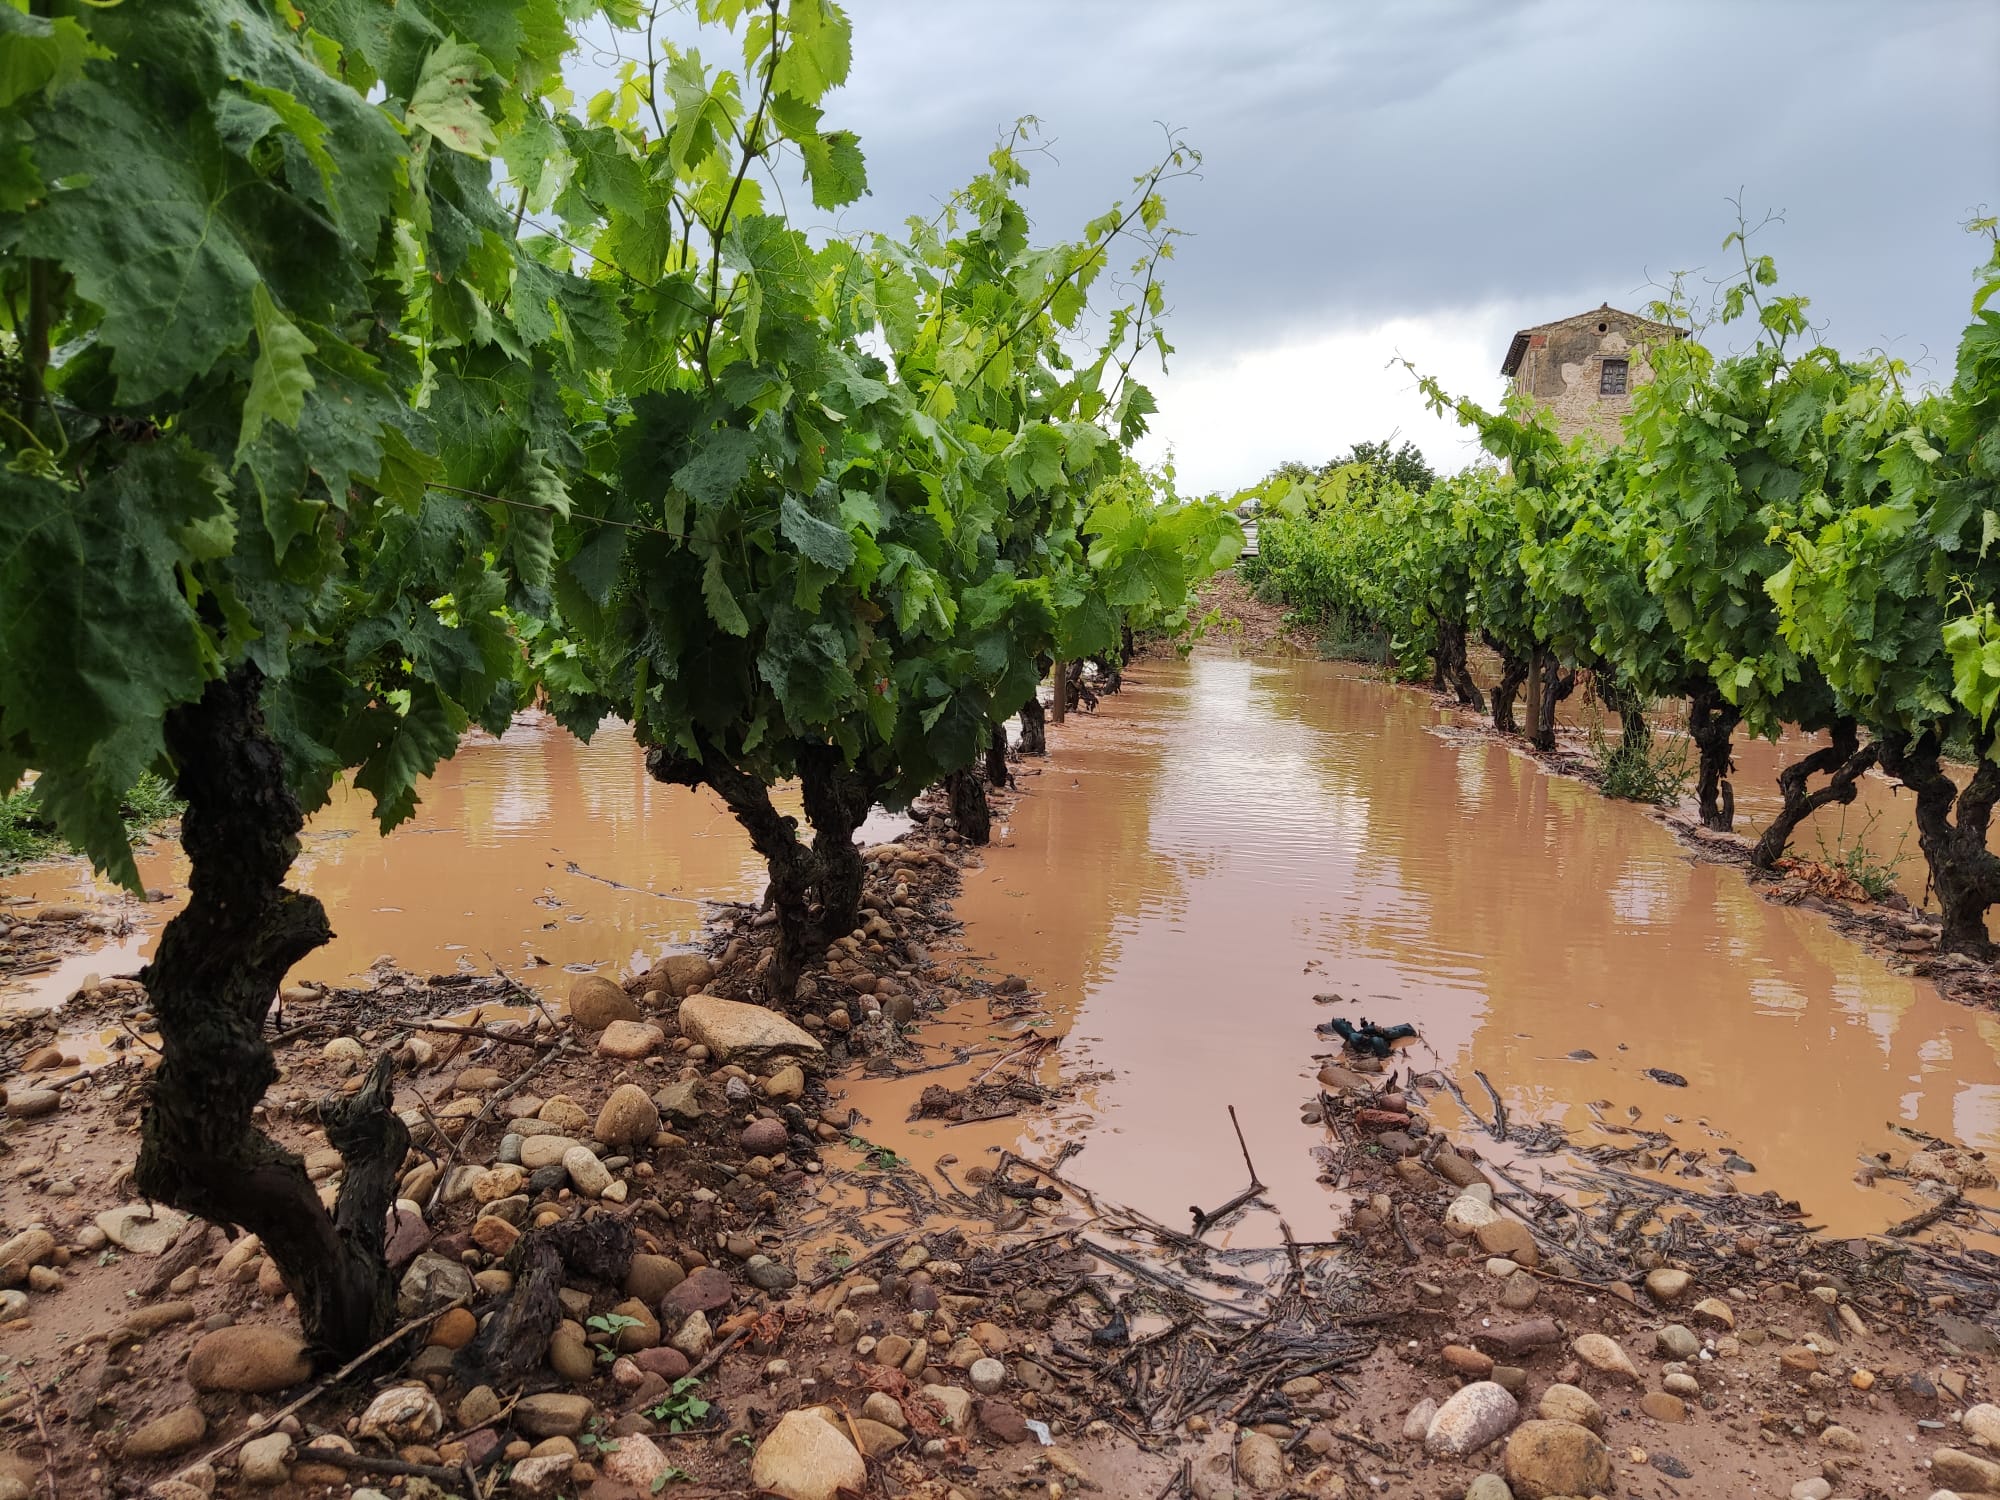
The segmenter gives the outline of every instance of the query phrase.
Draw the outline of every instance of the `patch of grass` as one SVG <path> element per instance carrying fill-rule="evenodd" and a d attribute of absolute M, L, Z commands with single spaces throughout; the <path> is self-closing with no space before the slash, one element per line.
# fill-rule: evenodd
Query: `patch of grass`
<path fill-rule="evenodd" d="M 63 846 L 52 826 L 38 818 L 32 789 L 25 789 L 0 799 L 0 871 L 23 863 L 47 857 L 60 851 Z"/>
<path fill-rule="evenodd" d="M 1655 805 L 1672 805 L 1685 794 L 1694 774 L 1690 741 L 1676 737 L 1663 749 L 1644 742 L 1610 744 L 1600 724 L 1590 728 L 1590 747 L 1602 770 L 1601 792 L 1607 797 Z"/>
<path fill-rule="evenodd" d="M 1906 850 L 1907 830 L 1899 837 L 1894 852 L 1885 858 L 1876 856 L 1869 847 L 1868 839 L 1881 815 L 1880 809 L 1868 809 L 1860 832 L 1850 840 L 1845 827 L 1846 811 L 1843 807 L 1833 844 L 1829 847 L 1823 828 L 1814 832 L 1820 853 L 1820 861 L 1851 879 L 1865 891 L 1871 900 L 1879 901 L 1897 889 L 1898 870 L 1910 857 Z"/>
<path fill-rule="evenodd" d="M 24 863 L 75 851 L 59 836 L 52 822 L 41 815 L 32 785 L 0 798 L 0 873 L 8 872 Z M 129 841 L 136 843 L 161 825 L 178 819 L 186 807 L 163 777 L 147 772 L 121 800 L 120 811 Z"/>

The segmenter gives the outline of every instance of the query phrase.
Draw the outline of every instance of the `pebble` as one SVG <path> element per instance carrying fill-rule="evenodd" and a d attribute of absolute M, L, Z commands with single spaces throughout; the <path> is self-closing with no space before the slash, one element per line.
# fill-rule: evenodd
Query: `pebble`
<path fill-rule="evenodd" d="M 1686 1416 L 1685 1403 L 1680 1397 L 1664 1391 L 1648 1391 L 1639 1400 L 1640 1409 L 1654 1420 L 1669 1424 L 1677 1424 L 1683 1422 Z"/>
<path fill-rule="evenodd" d="M 618 1484 L 630 1486 L 643 1496 L 662 1494 L 665 1488 L 665 1477 L 677 1470 L 668 1455 L 643 1433 L 627 1433 L 602 1450 L 599 1462 L 604 1478 Z"/>
<path fill-rule="evenodd" d="M 543 1393 L 522 1397 L 515 1406 L 511 1417 L 514 1427 L 529 1438 L 574 1437 L 586 1428 L 596 1415 L 594 1403 L 587 1397 L 572 1393 Z"/>
<path fill-rule="evenodd" d="M 751 1484 L 784 1500 L 834 1500 L 843 1488 L 860 1494 L 868 1484 L 866 1462 L 845 1435 L 815 1413 L 803 1409 L 787 1412 L 758 1446 L 749 1470 Z"/>
<path fill-rule="evenodd" d="M 1518 1415 L 1518 1403 L 1508 1391 L 1492 1381 L 1477 1381 L 1461 1388 L 1439 1407 L 1424 1436 L 1425 1449 L 1435 1457 L 1461 1457 L 1479 1450 L 1506 1432 Z"/>
<path fill-rule="evenodd" d="M 579 1193 L 594 1199 L 603 1197 L 616 1181 L 603 1163 L 587 1146 L 575 1145 L 563 1154 L 562 1166 Z"/>
<path fill-rule="evenodd" d="M 1570 1422 L 1597 1431 L 1602 1431 L 1605 1420 L 1601 1407 L 1589 1393 L 1574 1385 L 1559 1383 L 1550 1386 L 1543 1394 L 1538 1405 L 1538 1414 L 1544 1419 Z"/>
<path fill-rule="evenodd" d="M 1236 1453 L 1238 1474 L 1252 1490 L 1261 1493 L 1273 1493 L 1286 1488 L 1285 1464 L 1282 1450 L 1276 1440 L 1262 1432 L 1246 1429 L 1239 1434 Z"/>
<path fill-rule="evenodd" d="M 1646 1290 L 1655 1300 L 1665 1303 L 1676 1302 L 1685 1295 L 1693 1282 L 1689 1273 L 1675 1268 L 1661 1267 L 1650 1272 L 1645 1279 Z"/>
<path fill-rule="evenodd" d="M 2000 1407 L 1987 1403 L 1979 1403 L 1966 1410 L 1960 1420 L 1960 1426 L 1974 1441 L 1989 1449 L 2000 1449 Z"/>
<path fill-rule="evenodd" d="M 1656 1331 L 1656 1344 L 1659 1351 L 1665 1358 L 1684 1361 L 1696 1358 L 1701 1348 L 1700 1339 L 1687 1328 L 1678 1324 L 1672 1324 Z"/>
<path fill-rule="evenodd" d="M 199 1409 L 191 1404 L 172 1410 L 141 1425 L 124 1442 L 123 1457 L 127 1459 L 149 1459 L 168 1456 L 191 1448 L 207 1435 L 207 1419 Z"/>
<path fill-rule="evenodd" d="M 1488 1204 L 1468 1191 L 1455 1199 L 1446 1211 L 1444 1225 L 1448 1232 L 1460 1239 L 1473 1237 L 1482 1226 L 1491 1225 L 1499 1221 L 1499 1214 Z"/>
<path fill-rule="evenodd" d="M 1477 1476 L 1465 1490 L 1464 1500 L 1514 1500 L 1513 1492 L 1504 1479 L 1497 1474 L 1488 1473 Z"/>
<path fill-rule="evenodd" d="M 1438 1402 L 1433 1398 L 1425 1397 L 1412 1408 L 1403 1425 L 1403 1436 L 1406 1441 L 1421 1441 L 1426 1435 L 1430 1425 L 1438 1410 Z"/>
<path fill-rule="evenodd" d="M 707 1352 L 713 1337 L 712 1328 L 705 1313 L 697 1311 L 688 1315 L 671 1341 L 672 1347 L 687 1356 L 691 1361 L 698 1359 Z"/>
<path fill-rule="evenodd" d="M 1824 1478 L 1816 1476 L 1795 1483 L 1789 1492 L 1790 1500 L 1829 1500 L 1833 1492 L 1831 1484 Z"/>
<path fill-rule="evenodd" d="M 870 1392 L 862 1406 L 862 1415 L 873 1421 L 904 1431 L 908 1424 L 907 1417 L 896 1398 L 883 1391 Z"/>
<path fill-rule="evenodd" d="M 206 1334 L 195 1343 L 186 1360 L 185 1375 L 194 1390 L 257 1394 L 278 1391 L 307 1379 L 312 1371 L 302 1338 L 277 1328 L 257 1325 L 233 1325 Z"/>
<path fill-rule="evenodd" d="M 1000 1360 L 988 1356 L 975 1360 L 968 1369 L 968 1377 L 974 1390 L 982 1395 L 994 1395 L 1004 1386 L 1006 1378 L 1006 1368 Z"/>
<path fill-rule="evenodd" d="M 443 1430 L 445 1423 L 443 1410 L 426 1385 L 413 1384 L 396 1386 L 382 1392 L 372 1400 L 361 1416 L 357 1435 L 366 1438 L 377 1438 L 394 1445 L 429 1441 Z"/>
<path fill-rule="evenodd" d="M 1932 1480 L 1941 1481 L 1946 1488 L 1976 1495 L 2000 1494 L 2000 1465 L 1975 1455 L 1951 1448 L 1940 1448 L 1932 1454 Z"/>
<path fill-rule="evenodd" d="M 238 1473 L 245 1482 L 262 1487 L 272 1487 L 288 1483 L 291 1476 L 287 1466 L 293 1447 L 292 1436 L 282 1432 L 274 1432 L 244 1443 L 237 1453 Z"/>
<path fill-rule="evenodd" d="M 1525 1422 L 1508 1437 L 1502 1468 L 1512 1490 L 1527 1500 L 1540 1500 L 1556 1496 L 1582 1496 L 1605 1493 L 1611 1489 L 1611 1463 L 1608 1448 L 1596 1434 L 1576 1423 L 1538 1419 Z"/>
<path fill-rule="evenodd" d="M 1599 1373 L 1618 1376 L 1637 1384 L 1641 1379 L 1630 1357 L 1617 1341 L 1601 1333 L 1587 1333 L 1577 1337 L 1571 1346 L 1583 1363 Z"/>
<path fill-rule="evenodd" d="M 1523 1270 L 1515 1270 L 1507 1279 L 1500 1292 L 1499 1301 L 1504 1308 L 1515 1311 L 1522 1311 L 1532 1307 L 1539 1294 L 1539 1285 L 1535 1277 Z"/>

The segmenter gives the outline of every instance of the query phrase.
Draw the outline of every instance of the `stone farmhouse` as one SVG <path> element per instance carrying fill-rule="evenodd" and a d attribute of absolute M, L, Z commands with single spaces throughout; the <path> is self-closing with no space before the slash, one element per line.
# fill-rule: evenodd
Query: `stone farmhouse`
<path fill-rule="evenodd" d="M 1684 329 L 1604 306 L 1600 308 L 1516 332 L 1500 369 L 1512 386 L 1555 414 L 1559 432 L 1566 440 L 1584 432 L 1613 447 L 1622 440 L 1622 423 L 1635 385 L 1653 378 L 1647 352 L 1650 347 L 1687 336 Z"/>

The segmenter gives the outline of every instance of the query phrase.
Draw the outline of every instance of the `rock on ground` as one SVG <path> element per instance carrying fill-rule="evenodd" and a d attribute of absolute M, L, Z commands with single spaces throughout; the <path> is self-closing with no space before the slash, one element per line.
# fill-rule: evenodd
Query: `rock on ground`
<path fill-rule="evenodd" d="M 1549 1387 L 1543 1394 L 1538 1405 L 1538 1414 L 1543 1419 L 1568 1422 L 1601 1432 L 1605 1421 L 1603 1412 L 1597 1401 L 1587 1392 L 1573 1385 L 1558 1383 Z"/>
<path fill-rule="evenodd" d="M 238 1472 L 245 1482 L 262 1487 L 271 1487 L 286 1484 L 290 1478 L 287 1462 L 292 1453 L 293 1441 L 288 1434 L 276 1431 L 243 1444 L 238 1454 Z"/>
<path fill-rule="evenodd" d="M 141 1425 L 124 1441 L 123 1456 L 127 1459 L 149 1459 L 168 1456 L 191 1448 L 205 1437 L 208 1425 L 204 1414 L 195 1406 L 187 1405 L 168 1412 Z"/>
<path fill-rule="evenodd" d="M 2000 1465 L 1961 1450 L 1941 1448 L 1933 1452 L 1931 1478 L 1950 1489 L 1976 1495 L 2000 1494 Z"/>
<path fill-rule="evenodd" d="M 679 1025 L 683 1036 L 706 1047 L 718 1061 L 751 1064 L 781 1055 L 816 1062 L 824 1055 L 822 1045 L 808 1033 L 779 1014 L 765 1007 L 698 994 L 683 1001 L 679 1011 Z"/>
<path fill-rule="evenodd" d="M 1503 1387 L 1491 1381 L 1477 1381 L 1460 1388 L 1438 1409 L 1425 1435 L 1425 1449 L 1435 1457 L 1461 1457 L 1479 1450 L 1505 1433 L 1519 1413 L 1516 1399 Z"/>
<path fill-rule="evenodd" d="M 172 1246 L 189 1222 L 188 1216 L 162 1206 L 134 1203 L 100 1213 L 93 1220 L 111 1242 L 129 1253 L 155 1256 L 163 1253 Z"/>
<path fill-rule="evenodd" d="M 1237 1448 L 1237 1466 L 1239 1475 L 1254 1490 L 1261 1493 L 1275 1492 L 1283 1489 L 1286 1483 L 1283 1453 L 1277 1442 L 1266 1434 L 1246 1428 L 1240 1433 Z"/>
<path fill-rule="evenodd" d="M 1601 1333 L 1585 1333 L 1574 1340 L 1572 1347 L 1583 1363 L 1599 1373 L 1615 1376 L 1637 1384 L 1642 1380 L 1627 1352 L 1615 1340 Z"/>
<path fill-rule="evenodd" d="M 618 985 L 600 975 L 580 975 L 572 985 L 569 997 L 569 1009 L 572 1020 L 578 1029 L 586 1031 L 601 1031 L 612 1022 L 619 1020 L 637 1022 L 643 1019 L 643 1011 Z"/>
<path fill-rule="evenodd" d="M 254 1325 L 234 1325 L 210 1332 L 196 1342 L 188 1358 L 185 1376 L 197 1391 L 260 1394 L 281 1390 L 306 1380 L 312 1371 L 303 1340 L 298 1335 L 276 1328 Z"/>
<path fill-rule="evenodd" d="M 629 1146 L 647 1143 L 661 1129 L 660 1111 L 645 1091 L 633 1084 L 623 1084 L 614 1089 L 600 1112 L 594 1125 L 593 1134 L 600 1143 L 613 1146 Z"/>
<path fill-rule="evenodd" d="M 750 1483 L 785 1500 L 835 1500 L 841 1488 L 863 1493 L 868 1482 L 865 1460 L 848 1439 L 815 1414 L 804 1410 L 788 1411 L 759 1446 L 751 1462 Z"/>
<path fill-rule="evenodd" d="M 515 1427 L 525 1435 L 533 1438 L 574 1437 L 585 1428 L 596 1414 L 594 1403 L 588 1397 L 567 1393 L 546 1393 L 523 1397 L 514 1407 L 513 1420 Z"/>
<path fill-rule="evenodd" d="M 1596 1434 L 1575 1423 L 1535 1419 L 1524 1423 L 1508 1438 L 1504 1460 L 1504 1475 L 1518 1500 L 1537 1500 L 1602 1493 L 1610 1488 L 1611 1468 L 1608 1448 Z"/>

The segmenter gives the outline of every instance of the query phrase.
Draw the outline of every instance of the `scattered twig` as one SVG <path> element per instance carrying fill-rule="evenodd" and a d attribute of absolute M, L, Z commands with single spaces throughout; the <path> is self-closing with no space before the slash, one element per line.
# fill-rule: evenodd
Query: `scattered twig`
<path fill-rule="evenodd" d="M 550 1040 L 514 1036 L 481 1026 L 465 1026 L 436 1022 L 415 1022 L 406 1029 L 413 1031 L 444 1033 L 467 1037 L 474 1037 L 505 1044 L 536 1049 L 545 1049 L 557 1044 Z"/>
<path fill-rule="evenodd" d="M 818 1291 L 843 1276 L 909 1240 L 917 1231 L 911 1230 L 891 1236 L 850 1261 L 848 1265 L 824 1274 L 807 1284 L 807 1291 Z"/>
<path fill-rule="evenodd" d="M 284 1418 L 295 1414 L 380 1354 L 411 1334 L 427 1327 L 454 1309 L 465 1305 L 465 1299 L 457 1299 L 447 1305 L 409 1320 L 314 1385 L 302 1395 L 270 1415 L 262 1427 L 250 1428 L 212 1449 L 189 1468 L 205 1464 L 211 1465 L 257 1435 L 274 1429 Z"/>
<path fill-rule="evenodd" d="M 1266 1191 L 1248 1151 L 1233 1104 L 1228 1106 L 1228 1111 L 1250 1179 L 1248 1187 L 1230 1200 L 1213 1211 L 1205 1211 L 1198 1205 L 1191 1205 L 1194 1236 L 1199 1237 L 1216 1224 Z"/>
<path fill-rule="evenodd" d="M 427 1213 L 437 1205 L 452 1167 L 457 1163 L 462 1144 L 471 1138 L 498 1105 L 525 1087 L 527 1083 L 552 1061 L 570 1053 L 572 1038 L 565 1034 L 504 1087 L 491 1094 L 478 1114 L 470 1120 L 455 1138 L 448 1137 L 449 1149 L 425 1208 Z"/>
<path fill-rule="evenodd" d="M 738 1343 L 746 1337 L 749 1331 L 747 1328 L 740 1328 L 727 1336 L 696 1364 L 689 1370 L 687 1379 L 697 1379 L 712 1368 Z"/>
<path fill-rule="evenodd" d="M 1487 1092 L 1494 1109 L 1494 1123 L 1492 1129 L 1495 1139 L 1505 1142 L 1508 1137 L 1508 1127 L 1505 1106 L 1490 1080 L 1483 1071 L 1475 1069 L 1474 1073 Z"/>
<path fill-rule="evenodd" d="M 43 1469 L 48 1488 L 50 1500 L 60 1500 L 61 1492 L 58 1486 L 54 1460 L 55 1450 L 47 1428 L 39 1393 L 33 1380 L 26 1384 L 26 1392 L 37 1433 L 43 1449 Z"/>
<path fill-rule="evenodd" d="M 466 1468 L 457 1469 L 329 1448 L 312 1448 L 304 1454 L 310 1461 L 357 1472 L 410 1477 L 420 1477 L 441 1484 L 456 1486 L 462 1483 L 477 1483 L 476 1477 Z"/>
<path fill-rule="evenodd" d="M 1885 1234 L 1892 1238 L 1903 1238 L 1911 1236 L 1936 1223 L 1950 1213 L 1960 1203 L 1961 1195 L 1958 1189 L 1952 1188 L 1948 1196 L 1930 1208 L 1887 1228 Z"/>

